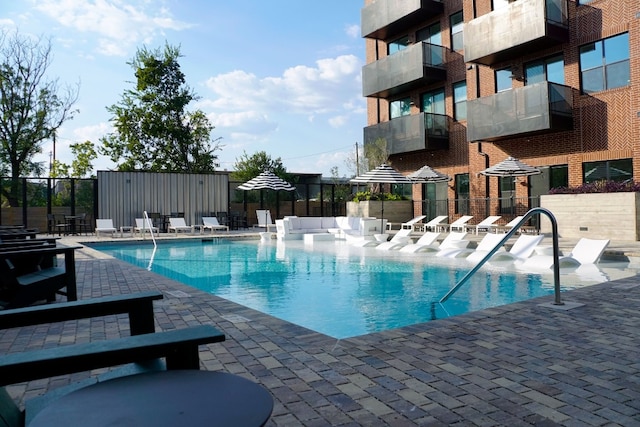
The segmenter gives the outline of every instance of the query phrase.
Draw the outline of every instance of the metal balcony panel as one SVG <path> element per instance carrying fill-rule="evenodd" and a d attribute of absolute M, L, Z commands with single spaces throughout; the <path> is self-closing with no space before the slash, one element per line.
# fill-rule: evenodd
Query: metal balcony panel
<path fill-rule="evenodd" d="M 447 52 L 445 47 L 422 42 L 413 45 L 403 50 L 364 66 L 362 72 L 363 96 L 386 98 L 409 91 L 416 88 L 446 79 L 446 70 L 444 64 Z"/>
<path fill-rule="evenodd" d="M 481 141 L 497 141 L 521 136 L 569 130 L 573 128 L 572 108 L 573 104 L 573 89 L 567 86 L 546 82 L 542 82 L 530 86 L 504 91 L 490 96 L 467 101 L 467 138 L 468 142 Z"/>
<path fill-rule="evenodd" d="M 361 34 L 363 38 L 371 38 L 381 40 L 387 40 L 403 33 L 409 28 L 420 24 L 434 17 L 442 14 L 444 10 L 443 2 L 437 0 L 377 0 L 361 9 Z"/>
<path fill-rule="evenodd" d="M 365 143 L 371 143 L 381 138 L 387 142 L 387 149 L 389 154 L 399 154 L 423 150 L 431 150 L 448 149 L 449 137 L 450 118 L 445 115 L 425 113 L 420 114 L 400 117 L 381 123 L 364 128 L 364 139 Z"/>
<path fill-rule="evenodd" d="M 566 0 L 520 0 L 512 3 L 508 6 L 479 17 L 465 24 L 464 29 L 464 56 L 465 62 L 474 62 L 490 66 L 494 64 L 516 58 L 525 54 L 569 41 L 569 32 L 567 22 L 567 5 Z"/>

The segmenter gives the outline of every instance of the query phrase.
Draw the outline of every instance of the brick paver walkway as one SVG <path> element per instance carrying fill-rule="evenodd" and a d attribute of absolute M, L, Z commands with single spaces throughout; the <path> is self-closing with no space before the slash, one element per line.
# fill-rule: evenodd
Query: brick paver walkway
<path fill-rule="evenodd" d="M 81 299 L 158 288 L 166 298 L 156 303 L 157 329 L 171 329 L 210 323 L 226 333 L 226 342 L 201 347 L 202 369 L 230 371 L 263 384 L 272 394 L 276 403 L 269 426 L 414 426 L 535 426 L 640 426 L 640 280 L 633 278 L 596 285 L 562 294 L 565 301 L 585 304 L 570 310 L 550 309 L 539 304 L 552 301 L 551 296 L 395 330 L 344 340 L 330 338 L 252 310 L 116 260 L 104 259 L 91 250 L 80 250 L 76 261 Z M 126 335 L 126 319 L 120 316 L 0 332 L 0 351 L 7 352 Z M 86 373 L 10 386 L 11 395 L 27 398 L 91 374 Z"/>

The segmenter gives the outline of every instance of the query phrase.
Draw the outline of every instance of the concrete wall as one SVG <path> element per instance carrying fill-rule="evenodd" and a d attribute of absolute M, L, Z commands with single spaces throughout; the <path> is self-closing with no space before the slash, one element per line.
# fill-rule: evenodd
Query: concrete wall
<path fill-rule="evenodd" d="M 638 215 L 640 204 L 640 193 L 596 193 L 592 194 L 542 195 L 540 205 L 553 213 L 558 223 L 558 231 L 561 237 L 568 238 L 604 238 L 619 241 L 635 241 L 640 240 L 640 227 Z M 545 233 L 551 233 L 551 225 L 546 216 L 542 216 L 541 231 Z"/>
<path fill-rule="evenodd" d="M 413 202 L 408 200 L 402 200 L 398 201 L 384 201 L 384 216 L 382 213 L 382 201 L 371 201 L 347 202 L 347 216 L 369 217 L 382 218 L 386 219 L 392 223 L 400 223 L 405 222 L 413 218 Z"/>

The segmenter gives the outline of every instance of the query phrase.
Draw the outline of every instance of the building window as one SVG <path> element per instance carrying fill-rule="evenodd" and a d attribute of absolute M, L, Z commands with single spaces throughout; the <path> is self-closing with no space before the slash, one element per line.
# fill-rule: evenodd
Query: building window
<path fill-rule="evenodd" d="M 504 69 L 500 70 L 496 70 L 495 75 L 496 93 L 503 91 L 512 89 L 512 81 L 511 77 L 512 73 L 511 69 Z"/>
<path fill-rule="evenodd" d="M 427 27 L 422 29 L 418 31 L 416 35 L 418 41 L 427 42 L 436 45 L 442 45 L 441 27 L 439 22 Z"/>
<path fill-rule="evenodd" d="M 463 12 L 461 11 L 454 14 L 450 16 L 451 40 L 451 49 L 455 51 L 461 50 L 464 48 L 463 41 L 463 26 L 464 28 Z"/>
<path fill-rule="evenodd" d="M 564 164 L 562 165 L 557 165 L 549 167 L 549 188 L 555 188 L 568 187 L 568 165 Z"/>
<path fill-rule="evenodd" d="M 467 98 L 467 90 L 466 81 L 461 81 L 463 82 L 453 83 L 454 117 L 457 121 L 466 120 L 467 116 L 467 108 L 466 104 Z"/>
<path fill-rule="evenodd" d="M 423 112 L 428 113 L 441 114 L 445 115 L 445 94 L 444 89 L 438 90 L 426 93 L 421 96 L 421 107 Z"/>
<path fill-rule="evenodd" d="M 456 174 L 454 179 L 455 181 L 455 214 L 469 214 L 469 173 L 464 174 Z"/>
<path fill-rule="evenodd" d="M 409 97 L 398 100 L 392 101 L 390 104 L 390 118 L 393 119 L 399 117 L 410 115 L 410 107 L 411 101 Z"/>
<path fill-rule="evenodd" d="M 556 56 L 535 61 L 525 64 L 524 69 L 525 85 L 531 85 L 545 81 L 565 85 L 564 66 L 564 61 L 562 55 Z"/>
<path fill-rule="evenodd" d="M 585 93 L 591 93 L 626 86 L 630 85 L 629 37 L 628 32 L 619 35 L 588 44 L 580 47 L 580 63 L 582 90 Z"/>
<path fill-rule="evenodd" d="M 393 41 L 388 44 L 388 54 L 390 55 L 399 51 L 406 49 L 409 44 L 410 44 L 408 36 L 403 36 L 403 37 Z"/>
<path fill-rule="evenodd" d="M 596 0 L 578 0 L 578 4 L 581 5 L 588 4 L 593 2 Z"/>
<path fill-rule="evenodd" d="M 583 163 L 583 183 L 589 183 L 605 180 L 610 181 L 625 181 L 633 178 L 633 168 L 632 159 L 622 159 L 620 160 L 614 160 L 594 162 L 587 162 Z"/>

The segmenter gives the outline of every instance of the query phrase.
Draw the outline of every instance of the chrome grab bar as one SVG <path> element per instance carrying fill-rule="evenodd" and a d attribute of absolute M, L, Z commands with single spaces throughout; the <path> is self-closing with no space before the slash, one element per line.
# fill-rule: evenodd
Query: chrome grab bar
<path fill-rule="evenodd" d="M 551 222 L 552 228 L 553 253 L 554 293 L 554 305 L 565 305 L 561 300 L 560 291 L 559 249 L 557 226 L 557 221 L 554 215 L 547 209 L 538 207 L 528 211 L 523 217 L 505 236 L 493 249 L 486 254 L 474 268 L 470 271 L 452 288 L 439 300 L 440 305 L 445 302 L 483 266 L 504 244 L 509 238 L 513 236 L 524 223 L 532 216 L 536 214 L 545 214 Z"/>

